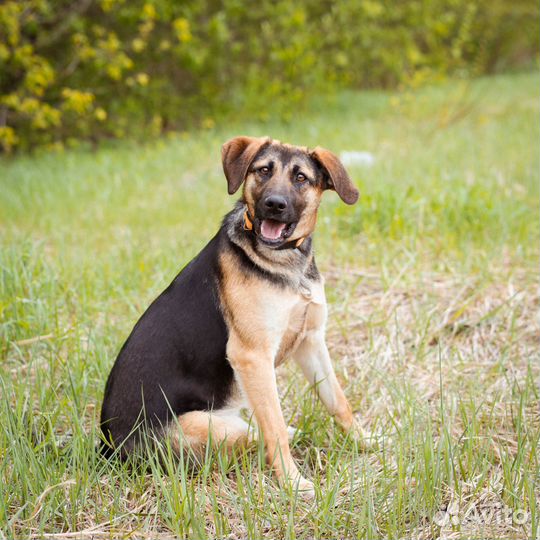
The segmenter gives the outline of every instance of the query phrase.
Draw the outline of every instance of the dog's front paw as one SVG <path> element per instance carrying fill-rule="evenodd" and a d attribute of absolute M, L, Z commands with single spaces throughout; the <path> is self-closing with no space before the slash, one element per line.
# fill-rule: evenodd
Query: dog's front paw
<path fill-rule="evenodd" d="M 292 485 L 294 490 L 298 492 L 302 497 L 311 499 L 315 497 L 315 493 L 314 484 L 310 481 L 303 477 L 299 475 L 294 479 L 292 481 Z"/>
<path fill-rule="evenodd" d="M 293 493 L 297 492 L 300 495 L 304 498 L 310 499 L 315 497 L 314 484 L 310 481 L 301 475 L 297 469 L 293 471 L 289 471 L 287 475 L 279 477 L 279 482 L 283 487 L 292 488 Z"/>

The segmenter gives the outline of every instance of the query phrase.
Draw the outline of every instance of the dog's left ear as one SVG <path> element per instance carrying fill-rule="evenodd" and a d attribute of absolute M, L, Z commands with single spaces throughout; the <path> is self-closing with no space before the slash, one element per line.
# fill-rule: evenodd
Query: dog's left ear
<path fill-rule="evenodd" d="M 338 157 L 331 152 L 321 147 L 316 147 L 310 154 L 325 170 L 328 175 L 329 184 L 329 188 L 335 190 L 342 200 L 347 204 L 351 205 L 357 202 L 359 195 L 358 189 L 354 185 L 343 165 L 340 161 Z"/>
<path fill-rule="evenodd" d="M 240 136 L 227 141 L 222 147 L 222 162 L 223 168 L 228 184 L 228 193 L 233 194 L 237 191 L 247 175 L 248 169 L 256 155 L 263 147 L 271 141 L 268 137 L 258 138 Z"/>

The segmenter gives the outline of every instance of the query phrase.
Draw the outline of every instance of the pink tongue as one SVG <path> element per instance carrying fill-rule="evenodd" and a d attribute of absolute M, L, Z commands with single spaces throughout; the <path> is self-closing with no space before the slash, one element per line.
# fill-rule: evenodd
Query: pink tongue
<path fill-rule="evenodd" d="M 274 220 L 266 219 L 261 222 L 261 232 L 264 237 L 273 240 L 275 240 L 279 238 L 286 225 L 285 223 L 279 222 Z"/>

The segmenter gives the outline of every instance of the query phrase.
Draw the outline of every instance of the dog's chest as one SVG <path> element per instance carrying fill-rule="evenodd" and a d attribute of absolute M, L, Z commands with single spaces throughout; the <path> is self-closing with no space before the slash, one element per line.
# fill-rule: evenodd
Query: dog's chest
<path fill-rule="evenodd" d="M 281 332 L 274 337 L 277 343 L 275 359 L 275 366 L 279 365 L 290 356 L 292 355 L 299 344 L 305 337 L 307 332 L 315 330 L 324 326 L 326 315 L 326 303 L 324 293 L 324 288 L 322 282 L 310 282 L 301 287 L 300 291 L 291 302 L 287 311 L 280 314 L 286 322 Z"/>

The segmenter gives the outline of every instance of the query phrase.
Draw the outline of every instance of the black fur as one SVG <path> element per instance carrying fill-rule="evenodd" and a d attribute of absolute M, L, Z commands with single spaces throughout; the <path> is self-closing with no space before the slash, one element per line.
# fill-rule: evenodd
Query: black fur
<path fill-rule="evenodd" d="M 231 249 L 235 254 L 240 267 L 244 273 L 256 273 L 260 278 L 266 279 L 279 286 L 283 287 L 288 286 L 289 280 L 279 274 L 272 273 L 266 270 L 255 263 L 240 246 L 232 242 L 230 242 Z"/>
<path fill-rule="evenodd" d="M 227 241 L 225 231 L 221 230 L 198 255 L 186 266 L 163 293 L 153 302 L 137 323 L 120 352 L 107 381 L 101 416 L 101 426 L 106 439 L 115 447 L 123 443 L 122 455 L 127 455 L 138 440 L 137 434 L 130 434 L 141 420 L 153 429 L 166 425 L 175 416 L 194 410 L 208 410 L 221 407 L 228 397 L 233 379 L 233 370 L 226 358 L 227 328 L 219 306 L 218 285 L 220 274 L 218 259 L 221 243 Z"/>

